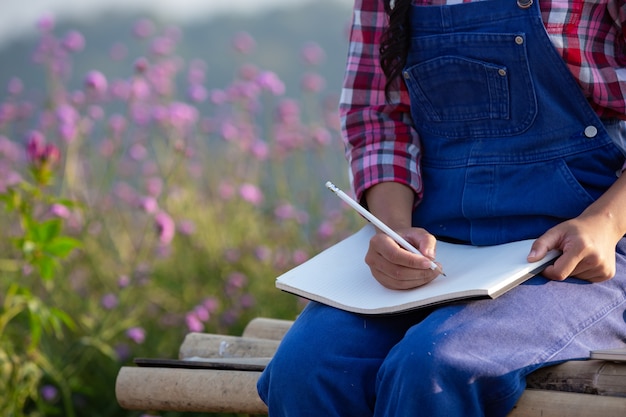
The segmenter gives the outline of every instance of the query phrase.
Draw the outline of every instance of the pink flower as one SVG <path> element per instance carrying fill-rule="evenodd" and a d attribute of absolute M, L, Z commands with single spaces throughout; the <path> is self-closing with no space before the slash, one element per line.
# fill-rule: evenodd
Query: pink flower
<path fill-rule="evenodd" d="M 96 70 L 91 70 L 93 71 L 88 72 L 85 78 L 85 86 L 87 90 L 93 92 L 97 94 L 103 94 L 107 91 L 108 85 L 106 77 L 100 72 Z"/>
<path fill-rule="evenodd" d="M 297 212 L 296 208 L 292 205 L 288 203 L 278 205 L 274 211 L 276 218 L 280 220 L 284 220 L 293 219 L 297 217 Z"/>
<path fill-rule="evenodd" d="M 167 37 L 158 37 L 152 42 L 151 51 L 156 55 L 165 56 L 171 54 L 175 46 L 175 42 L 171 38 Z"/>
<path fill-rule="evenodd" d="M 175 233 L 175 224 L 173 220 L 167 213 L 161 211 L 155 215 L 155 222 L 159 240 L 163 245 L 168 245 L 173 240 Z"/>
<path fill-rule="evenodd" d="M 227 182 L 221 182 L 219 186 L 218 193 L 221 199 L 226 200 L 233 198 L 235 191 L 233 185 Z"/>
<path fill-rule="evenodd" d="M 246 201 L 254 205 L 260 205 L 263 201 L 264 197 L 261 191 L 258 187 L 254 185 L 249 183 L 245 183 L 240 187 L 239 192 L 240 196 Z"/>
<path fill-rule="evenodd" d="M 125 117 L 119 114 L 113 114 L 109 119 L 109 127 L 113 135 L 117 137 L 121 135 L 126 128 L 127 124 Z"/>
<path fill-rule="evenodd" d="M 196 103 L 200 103 L 205 102 L 208 96 L 208 93 L 205 87 L 199 84 L 193 84 L 189 87 L 188 94 L 190 100 Z"/>
<path fill-rule="evenodd" d="M 126 332 L 126 336 L 134 342 L 138 344 L 142 344 L 145 340 L 145 331 L 143 328 L 139 327 L 131 327 L 133 328 L 129 328 Z"/>
<path fill-rule="evenodd" d="M 204 322 L 208 321 L 210 317 L 210 315 L 209 311 L 204 305 L 200 304 L 201 305 L 197 305 L 194 309 L 194 313 L 198 319 Z"/>
<path fill-rule="evenodd" d="M 68 208 L 64 205 L 56 203 L 51 206 L 50 211 L 55 217 L 63 218 L 66 219 L 70 216 L 70 212 Z"/>
<path fill-rule="evenodd" d="M 55 22 L 54 16 L 50 13 L 44 13 L 40 18 L 37 23 L 37 26 L 40 31 L 45 33 L 46 32 L 50 32 L 54 28 Z"/>
<path fill-rule="evenodd" d="M 10 95 L 19 95 L 23 90 L 23 83 L 21 79 L 16 77 L 12 77 L 8 84 L 7 90 Z"/>
<path fill-rule="evenodd" d="M 328 221 L 323 221 L 319 226 L 317 232 L 318 236 L 323 239 L 326 239 L 332 236 L 335 230 L 335 229 L 332 223 Z"/>
<path fill-rule="evenodd" d="M 249 33 L 245 32 L 239 32 L 234 37 L 232 43 L 235 50 L 243 54 L 248 54 L 253 50 L 256 45 L 256 43 L 254 39 Z"/>
<path fill-rule="evenodd" d="M 316 73 L 307 73 L 302 76 L 301 85 L 302 89 L 307 92 L 316 93 L 320 92 L 325 86 L 325 81 L 323 77 Z"/>
<path fill-rule="evenodd" d="M 146 197 L 141 200 L 140 207 L 147 213 L 152 214 L 156 213 L 158 210 L 158 204 L 157 200 L 153 197 Z"/>
<path fill-rule="evenodd" d="M 263 161 L 267 159 L 269 155 L 269 148 L 268 144 L 264 141 L 259 139 L 252 144 L 251 148 L 251 152 L 254 157 L 259 161 Z"/>
<path fill-rule="evenodd" d="M 306 64 L 311 65 L 317 65 L 321 63 L 325 57 L 324 50 L 316 43 L 310 42 L 305 45 L 302 49 L 301 54 L 303 59 Z"/>
<path fill-rule="evenodd" d="M 202 304 L 207 310 L 210 314 L 216 311 L 219 306 L 219 303 L 217 299 L 213 297 L 210 297 L 205 299 L 202 303 Z"/>
<path fill-rule="evenodd" d="M 185 319 L 185 320 L 187 327 L 190 332 L 202 332 L 204 329 L 204 325 L 200 319 L 192 312 L 186 314 Z"/>
<path fill-rule="evenodd" d="M 257 83 L 262 89 L 267 91 L 276 96 L 284 95 L 286 89 L 284 84 L 277 75 L 277 74 L 271 71 L 263 71 L 258 75 L 257 79 Z"/>
<path fill-rule="evenodd" d="M 141 38 L 146 38 L 150 36 L 154 33 L 155 29 L 155 24 L 151 20 L 147 19 L 139 19 L 135 24 L 133 28 L 133 33 L 136 37 Z"/>
<path fill-rule="evenodd" d="M 309 258 L 308 254 L 303 250 L 298 250 L 300 249 L 293 251 L 293 260 L 296 265 L 300 264 L 304 262 L 309 259 Z"/>
<path fill-rule="evenodd" d="M 85 40 L 83 36 L 80 32 L 74 30 L 69 32 L 68 32 L 62 42 L 63 47 L 70 52 L 76 52 L 80 51 L 84 48 L 85 44 Z"/>
<path fill-rule="evenodd" d="M 134 66 L 135 72 L 139 74 L 143 74 L 144 73 L 149 69 L 150 65 L 148 60 L 144 57 L 140 57 L 135 61 Z"/>

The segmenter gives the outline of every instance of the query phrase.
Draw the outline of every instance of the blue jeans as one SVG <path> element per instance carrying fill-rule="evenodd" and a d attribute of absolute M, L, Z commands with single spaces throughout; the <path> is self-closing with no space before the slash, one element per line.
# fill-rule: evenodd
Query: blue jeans
<path fill-rule="evenodd" d="M 284 338 L 276 354 L 258 383 L 259 395 L 269 405 L 270 416 L 326 417 L 409 416 L 413 417 L 504 416 L 512 409 L 525 388 L 525 376 L 539 367 L 569 360 L 588 358 L 590 349 L 626 347 L 626 239 L 621 239 L 617 254 L 617 276 L 611 281 L 592 284 L 572 278 L 558 283 L 537 276 L 495 300 L 472 301 L 394 316 L 361 316 L 316 303 L 309 304 Z"/>

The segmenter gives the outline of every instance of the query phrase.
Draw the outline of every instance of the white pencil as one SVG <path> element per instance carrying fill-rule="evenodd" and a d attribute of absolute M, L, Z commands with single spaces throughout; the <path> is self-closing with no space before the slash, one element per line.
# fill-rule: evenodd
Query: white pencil
<path fill-rule="evenodd" d="M 388 226 L 380 220 L 340 189 L 333 184 L 331 181 L 326 182 L 326 187 L 333 192 L 340 198 L 354 209 L 380 230 L 386 234 L 402 247 L 410 252 L 424 256 L 421 252 Z M 435 262 L 431 260 L 430 268 L 437 271 L 442 275 L 446 276 L 441 267 L 438 266 Z"/>

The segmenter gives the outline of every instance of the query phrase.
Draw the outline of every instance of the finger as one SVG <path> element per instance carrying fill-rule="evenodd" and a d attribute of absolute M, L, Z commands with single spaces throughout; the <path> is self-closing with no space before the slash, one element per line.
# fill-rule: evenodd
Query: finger
<path fill-rule="evenodd" d="M 561 256 L 557 258 L 553 265 L 547 266 L 543 273 L 544 277 L 554 280 L 561 281 L 574 274 L 583 257 L 580 252 L 569 251 L 565 251 Z M 577 255 L 573 255 L 573 253 L 577 253 Z"/>
<path fill-rule="evenodd" d="M 393 239 L 383 234 L 377 234 L 370 240 L 370 249 L 392 264 L 412 269 L 429 269 L 431 260 L 425 256 L 419 254 L 415 254 L 406 250 L 398 245 Z"/>
<path fill-rule="evenodd" d="M 560 249 L 560 244 L 562 237 L 559 233 L 551 229 L 535 240 L 532 245 L 529 253 L 526 259 L 530 262 L 535 262 L 540 260 L 544 258 L 548 251 L 555 249 Z"/>

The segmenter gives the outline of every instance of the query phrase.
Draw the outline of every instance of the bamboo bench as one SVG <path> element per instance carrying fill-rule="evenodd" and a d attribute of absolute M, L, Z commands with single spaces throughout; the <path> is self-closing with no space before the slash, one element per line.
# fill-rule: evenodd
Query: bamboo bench
<path fill-rule="evenodd" d="M 116 396 L 119 403 L 125 409 L 149 411 L 171 411 L 267 415 L 267 408 L 257 395 L 256 384 L 261 372 L 276 350 L 282 338 L 291 325 L 291 321 L 262 318 L 257 318 L 249 322 L 241 337 L 199 333 L 189 333 L 180 346 L 179 360 L 166 361 L 137 360 L 138 366 L 121 367 L 116 382 Z M 527 388 L 509 417 L 626 417 L 626 362 L 594 360 L 568 362 L 536 371 L 527 378 Z"/>

